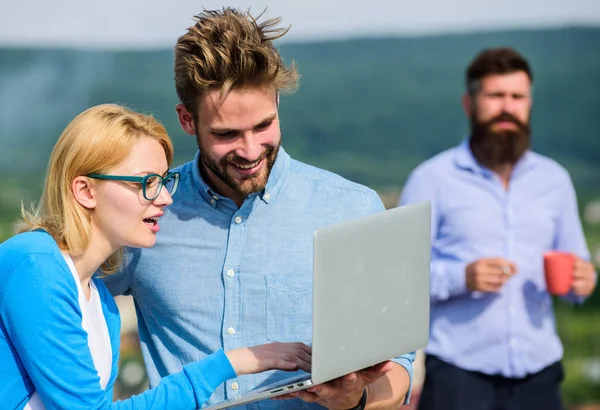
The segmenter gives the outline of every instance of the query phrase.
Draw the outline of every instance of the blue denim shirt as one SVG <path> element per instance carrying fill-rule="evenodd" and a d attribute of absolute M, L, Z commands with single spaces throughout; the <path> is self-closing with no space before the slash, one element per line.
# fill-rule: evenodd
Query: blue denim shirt
<path fill-rule="evenodd" d="M 239 209 L 234 202 L 213 192 L 201 177 L 198 167 L 198 157 L 177 169 L 181 174 L 180 186 L 172 204 L 161 219 L 156 245 L 152 249 L 130 250 L 123 272 L 107 278 L 105 282 L 113 294 L 131 294 L 134 298 L 143 353 L 151 384 L 155 386 L 160 377 L 179 371 L 188 362 L 200 359 L 220 348 L 226 350 L 277 341 L 286 342 L 299 341 L 310 344 L 312 339 L 312 272 L 313 232 L 319 227 L 384 210 L 381 200 L 373 190 L 351 182 L 331 173 L 294 160 L 281 148 L 263 193 L 250 195 Z M 244 376 L 231 380 L 216 390 L 210 403 L 234 396 L 291 375 L 283 372 L 266 372 L 261 374 Z M 281 401 L 268 400 L 247 405 L 246 409 L 296 409 L 321 407 L 297 400 Z M 396 359 L 411 375 L 414 353 Z"/>
<path fill-rule="evenodd" d="M 465 140 L 461 145 L 438 155 L 420 165 L 409 177 L 399 201 L 401 205 L 428 199 L 432 202 L 432 244 L 430 341 L 425 351 L 463 369 L 517 378 L 536 372 L 561 359 L 563 351 L 555 326 L 551 297 L 546 291 L 543 267 L 543 253 L 548 250 L 557 249 L 570 251 L 585 259 L 590 257 L 581 227 L 574 188 L 567 171 L 553 160 L 528 151 L 515 167 L 507 191 L 496 174 L 478 164 Z M 479 258 L 502 257 L 516 264 L 517 272 L 497 293 L 471 292 L 466 289 L 465 266 Z M 576 300 L 570 294 L 567 299 Z"/>

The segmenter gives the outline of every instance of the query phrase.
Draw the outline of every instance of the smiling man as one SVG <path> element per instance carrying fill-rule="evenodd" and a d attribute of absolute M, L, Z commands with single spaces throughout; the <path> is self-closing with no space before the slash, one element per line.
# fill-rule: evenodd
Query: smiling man
<path fill-rule="evenodd" d="M 562 410 L 560 386 L 563 376 L 561 343 L 556 332 L 551 299 L 544 280 L 543 253 L 556 249 L 572 253 L 576 259 L 571 292 L 564 298 L 580 303 L 594 290 L 596 277 L 582 231 L 574 189 L 567 171 L 557 163 L 530 150 L 530 116 L 532 105 L 532 74 L 528 62 L 514 50 L 507 47 L 483 50 L 469 65 L 466 75 L 467 91 L 463 98 L 463 108 L 471 124 L 471 136 L 458 146 L 442 153 L 420 165 L 409 177 L 399 201 L 402 205 L 428 198 L 432 203 L 432 240 L 430 341 L 426 349 L 426 374 L 419 410 Z"/>
<path fill-rule="evenodd" d="M 200 151 L 200 170 L 204 179 L 214 187 L 215 191 L 232 200 L 240 207 L 249 195 L 262 191 L 265 187 L 278 154 L 281 143 L 276 90 L 268 85 L 258 87 L 231 90 L 225 99 L 221 100 L 220 90 L 208 90 L 199 101 L 197 114 L 193 115 L 183 103 L 176 107 L 180 122 L 185 132 L 196 137 Z"/>
<path fill-rule="evenodd" d="M 229 349 L 276 341 L 296 341 L 310 343 L 312 339 L 312 262 L 314 229 L 385 210 L 375 191 L 331 173 L 293 160 L 282 148 L 278 109 L 280 92 L 292 91 L 297 87 L 298 75 L 294 66 L 285 66 L 272 41 L 288 32 L 277 27 L 278 19 L 259 21 L 247 13 L 227 8 L 219 11 L 206 11 L 196 17 L 196 23 L 178 40 L 175 52 L 175 83 L 180 102 L 176 108 L 181 128 L 197 140 L 199 149 L 195 159 L 177 169 L 181 174 L 177 197 L 161 219 L 161 229 L 154 249 L 131 250 L 124 271 L 105 279 L 112 294 L 132 294 L 135 302 L 143 353 L 152 387 L 163 376 L 179 371 L 188 362 L 197 360 L 222 347 Z M 243 406 L 248 409 L 341 409 L 386 408 L 395 410 L 409 398 L 414 352 L 376 366 L 306 390 L 284 400 L 268 400 Z M 232 380 L 217 389 L 210 403 L 231 397 L 290 375 L 269 372 Z"/>

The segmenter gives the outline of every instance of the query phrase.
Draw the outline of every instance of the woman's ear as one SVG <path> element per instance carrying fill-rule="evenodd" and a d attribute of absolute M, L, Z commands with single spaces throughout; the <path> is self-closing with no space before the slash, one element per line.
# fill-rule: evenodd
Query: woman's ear
<path fill-rule="evenodd" d="M 88 209 L 92 209 L 96 207 L 96 192 L 95 188 L 88 177 L 82 176 L 78 176 L 73 180 L 71 188 L 75 199 L 80 205 Z"/>

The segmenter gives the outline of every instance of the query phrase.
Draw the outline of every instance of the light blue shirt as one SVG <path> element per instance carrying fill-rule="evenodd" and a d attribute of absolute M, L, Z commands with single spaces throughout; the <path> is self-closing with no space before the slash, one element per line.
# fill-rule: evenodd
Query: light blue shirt
<path fill-rule="evenodd" d="M 556 331 L 551 297 L 546 291 L 543 269 L 543 252 L 554 249 L 571 251 L 585 259 L 590 259 L 579 217 L 575 192 L 567 171 L 553 160 L 528 151 L 515 167 L 507 191 L 496 174 L 478 164 L 465 140 L 461 145 L 438 155 L 420 165 L 409 177 L 398 203 L 406 204 L 426 199 L 432 201 L 431 332 L 426 352 L 463 369 L 515 378 L 519 378 L 538 371 L 562 358 L 563 349 Z M 471 292 L 466 289 L 465 266 L 476 259 L 502 257 L 516 264 L 518 272 L 496 293 Z"/>
<path fill-rule="evenodd" d="M 160 377 L 180 370 L 183 364 L 199 359 L 220 348 L 227 350 L 277 341 L 312 343 L 312 259 L 314 230 L 320 227 L 384 210 L 381 200 L 374 191 L 333 174 L 293 160 L 281 148 L 264 191 L 247 198 L 240 208 L 231 200 L 214 193 L 202 179 L 198 167 L 198 158 L 180 167 L 181 179 L 177 194 L 161 219 L 156 245 L 152 249 L 133 250 L 126 269 L 105 282 L 113 294 L 130 294 L 134 297 L 143 352 L 151 384 L 155 384 Z M 291 375 L 283 372 L 268 372 L 230 380 L 215 392 L 210 403 L 234 396 Z M 297 400 L 281 401 L 268 400 L 247 405 L 246 409 L 296 409 L 321 407 Z M 395 359 L 412 374 L 413 353 Z"/>

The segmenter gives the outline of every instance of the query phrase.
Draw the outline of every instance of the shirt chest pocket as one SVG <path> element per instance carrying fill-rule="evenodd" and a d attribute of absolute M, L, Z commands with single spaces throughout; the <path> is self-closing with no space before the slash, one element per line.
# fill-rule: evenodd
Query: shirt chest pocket
<path fill-rule="evenodd" d="M 289 275 L 272 275 L 265 277 L 266 289 L 266 305 L 267 339 L 271 341 L 286 342 L 302 342 L 311 345 L 312 335 L 312 281 Z"/>

